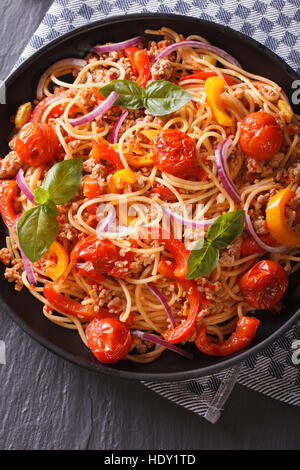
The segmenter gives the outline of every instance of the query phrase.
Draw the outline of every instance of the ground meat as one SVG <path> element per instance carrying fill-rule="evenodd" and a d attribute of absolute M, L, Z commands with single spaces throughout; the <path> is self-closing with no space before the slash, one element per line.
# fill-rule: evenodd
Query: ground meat
<path fill-rule="evenodd" d="M 123 66 L 126 72 L 125 77 L 125 79 L 130 80 L 135 80 L 136 78 L 136 76 L 133 71 L 131 63 L 129 59 L 125 57 L 122 57 L 118 62 L 119 64 Z"/>
<path fill-rule="evenodd" d="M 222 250 L 221 249 L 220 257 L 220 261 L 221 266 L 228 267 L 232 266 L 236 259 L 238 259 L 240 255 L 241 245 L 242 241 L 240 237 L 238 239 L 234 241 L 234 243 L 230 245 L 226 248 Z"/>
<path fill-rule="evenodd" d="M 94 158 L 89 158 L 89 159 L 83 162 L 83 169 L 84 173 L 90 174 L 92 177 L 96 178 L 100 178 L 100 177 L 104 178 L 106 175 L 107 171 L 106 166 L 102 164 L 97 162 Z"/>
<path fill-rule="evenodd" d="M 12 259 L 12 257 L 10 251 L 6 248 L 4 248 L 0 250 L 0 261 L 7 266 L 9 265 Z"/>
<path fill-rule="evenodd" d="M 158 59 L 152 66 L 151 68 L 151 72 L 153 80 L 170 80 L 173 74 L 174 69 L 170 60 L 163 58 L 162 59 Z"/>
<path fill-rule="evenodd" d="M 75 204 L 71 202 L 64 205 L 57 206 L 59 214 L 58 217 L 59 227 L 59 231 L 57 239 L 60 243 L 64 243 L 65 239 L 69 240 L 75 244 L 78 240 L 84 238 L 85 235 L 74 228 L 69 222 L 68 216 L 68 212 L 72 204 Z"/>
<path fill-rule="evenodd" d="M 5 158 L 1 160 L 0 171 L 0 178 L 3 179 L 7 179 L 15 177 L 19 169 L 22 167 L 23 163 L 16 152 L 11 150 Z"/>
<path fill-rule="evenodd" d="M 152 41 L 151 40 L 148 44 L 148 53 L 150 60 L 157 56 L 158 54 L 168 46 L 172 43 L 171 42 L 170 40 L 163 40 L 158 42 Z M 175 57 L 175 55 L 174 54 L 170 54 L 168 57 L 169 59 L 174 61 Z"/>
<path fill-rule="evenodd" d="M 247 173 L 253 175 L 253 173 L 263 178 L 271 176 L 274 174 L 274 169 L 277 169 L 284 157 L 284 153 L 279 153 L 272 158 L 272 159 L 261 161 L 256 160 L 250 157 L 245 157 L 244 161 L 246 166 Z"/>
<path fill-rule="evenodd" d="M 267 234 L 269 233 L 266 227 L 265 219 L 266 218 L 262 216 L 258 216 L 253 219 L 252 217 L 252 223 L 255 231 L 258 235 L 262 235 Z"/>
<path fill-rule="evenodd" d="M 276 194 L 277 190 L 276 188 L 273 189 L 266 193 L 259 195 L 255 201 L 254 206 L 256 211 L 261 210 L 261 209 L 265 210 L 268 203 L 271 198 Z"/>
<path fill-rule="evenodd" d="M 24 267 L 22 259 L 13 259 L 11 265 L 12 263 L 12 268 L 6 268 L 4 276 L 10 282 L 15 282 L 15 290 L 20 291 L 21 291 L 23 287 L 22 274 L 24 270 Z"/>
<path fill-rule="evenodd" d="M 292 183 L 300 183 L 300 163 L 295 163 L 295 164 L 291 166 L 288 170 L 288 175 Z"/>

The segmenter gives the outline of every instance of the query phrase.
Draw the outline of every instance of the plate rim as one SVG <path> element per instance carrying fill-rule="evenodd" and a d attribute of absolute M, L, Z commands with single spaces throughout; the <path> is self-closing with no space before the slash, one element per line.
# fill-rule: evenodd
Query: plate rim
<path fill-rule="evenodd" d="M 99 364 L 93 364 L 80 359 L 57 346 L 30 328 L 7 303 L 3 300 L 8 309 L 8 314 L 13 320 L 23 331 L 48 350 L 58 356 L 82 368 L 107 375 L 132 380 L 155 382 L 170 382 L 195 379 L 201 377 L 214 374 L 240 363 L 261 351 L 295 324 L 300 317 L 300 306 L 294 314 L 278 329 L 260 343 L 241 351 L 229 357 L 221 363 L 213 364 L 197 369 L 187 371 L 163 373 L 144 373 L 116 369 Z M 8 88 L 21 75 L 28 65 L 35 62 L 50 49 L 54 48 L 62 42 L 78 36 L 90 30 L 116 23 L 122 23 L 137 19 L 165 19 L 166 21 L 179 20 L 193 22 L 196 24 L 204 24 L 209 27 L 211 25 L 215 28 L 221 31 L 232 34 L 238 38 L 242 38 L 252 44 L 256 49 L 260 49 L 262 53 L 269 56 L 290 74 L 296 80 L 300 78 L 296 71 L 280 57 L 275 53 L 253 38 L 246 35 L 227 26 L 200 18 L 190 17 L 182 15 L 163 13 L 134 13 L 136 14 L 120 15 L 114 16 L 98 20 L 76 28 L 54 39 L 36 51 L 15 68 L 12 71 L 3 81 Z"/>

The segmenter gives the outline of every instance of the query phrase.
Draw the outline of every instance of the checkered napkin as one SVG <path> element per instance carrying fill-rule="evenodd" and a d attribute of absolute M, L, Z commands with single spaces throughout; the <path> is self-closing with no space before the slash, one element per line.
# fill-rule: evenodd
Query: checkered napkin
<path fill-rule="evenodd" d="M 48 42 L 77 27 L 110 16 L 137 13 L 154 12 L 182 14 L 222 23 L 256 39 L 285 59 L 290 66 L 300 73 L 300 40 L 299 36 L 300 18 L 300 0 L 167 0 L 96 0 L 55 0 L 19 60 L 17 66 Z M 297 365 L 297 355 L 293 348 L 300 345 L 300 323 L 260 353 L 243 363 L 214 375 L 184 382 L 168 383 L 155 383 L 143 382 L 146 386 L 168 399 L 204 417 L 213 423 L 217 422 L 222 409 L 236 382 L 284 402 L 300 406 L 300 371 Z"/>

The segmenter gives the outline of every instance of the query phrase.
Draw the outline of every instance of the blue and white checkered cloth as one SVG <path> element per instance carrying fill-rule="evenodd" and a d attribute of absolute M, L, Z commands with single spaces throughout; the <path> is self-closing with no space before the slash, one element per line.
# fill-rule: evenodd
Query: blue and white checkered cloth
<path fill-rule="evenodd" d="M 88 23 L 111 16 L 137 13 L 154 12 L 183 14 L 217 22 L 228 26 L 254 38 L 278 54 L 295 70 L 300 74 L 300 0 L 167 0 L 97 0 L 55 0 L 19 60 L 18 65 L 48 42 L 73 29 Z M 292 346 L 296 340 L 300 341 L 300 322 L 265 350 L 241 364 L 214 375 L 184 382 L 168 383 L 145 383 L 145 385 L 166 398 L 206 418 L 212 422 L 216 422 L 227 399 L 236 381 L 241 384 L 287 403 L 300 406 L 300 370 L 292 361 Z"/>

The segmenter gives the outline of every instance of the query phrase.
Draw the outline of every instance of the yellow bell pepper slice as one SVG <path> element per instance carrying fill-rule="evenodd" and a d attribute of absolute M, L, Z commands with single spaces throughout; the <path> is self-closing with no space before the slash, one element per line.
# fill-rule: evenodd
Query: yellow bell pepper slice
<path fill-rule="evenodd" d="M 142 134 L 151 141 L 152 141 L 154 137 L 158 134 L 159 130 L 155 129 L 146 129 L 140 132 L 142 133 Z"/>
<path fill-rule="evenodd" d="M 131 154 L 125 154 L 125 157 L 130 166 L 137 168 L 146 167 L 150 167 L 154 165 L 152 152 L 151 152 L 147 154 L 143 156 L 142 156 Z"/>
<path fill-rule="evenodd" d="M 52 256 L 56 256 L 57 260 L 55 266 L 51 266 L 47 268 L 46 273 L 48 277 L 50 277 L 53 281 L 57 281 L 65 272 L 69 263 L 69 257 L 67 252 L 63 246 L 59 242 L 55 241 L 54 242 L 47 251 L 45 255 L 48 258 Z"/>
<path fill-rule="evenodd" d="M 278 101 L 278 106 L 279 110 L 283 113 L 285 118 L 288 123 L 291 122 L 292 119 L 294 114 L 292 109 L 290 105 L 285 101 L 281 100 Z"/>
<path fill-rule="evenodd" d="M 18 109 L 15 118 L 15 126 L 17 130 L 20 130 L 29 120 L 31 115 L 32 107 L 31 102 L 29 102 L 22 104 Z"/>
<path fill-rule="evenodd" d="M 296 194 L 292 191 L 289 187 L 278 191 L 270 200 L 267 206 L 266 213 L 266 220 L 269 231 L 272 237 L 280 243 L 287 246 L 292 247 L 300 244 L 300 234 L 298 234 L 288 225 L 286 221 L 285 208 L 288 201 Z"/>
<path fill-rule="evenodd" d="M 206 79 L 205 84 L 205 90 L 207 102 L 212 110 L 214 116 L 218 123 L 224 126 L 233 126 L 233 121 L 230 117 L 226 112 L 223 105 L 221 97 L 221 93 L 222 93 L 226 84 L 225 80 L 217 76 L 218 77 L 210 77 Z"/>
<path fill-rule="evenodd" d="M 118 193 L 120 190 L 120 186 L 123 187 L 128 184 L 132 184 L 136 182 L 136 174 L 130 169 L 121 169 L 123 170 L 119 170 L 113 174 L 110 181 L 108 186 L 109 192 L 114 193 Z"/>

